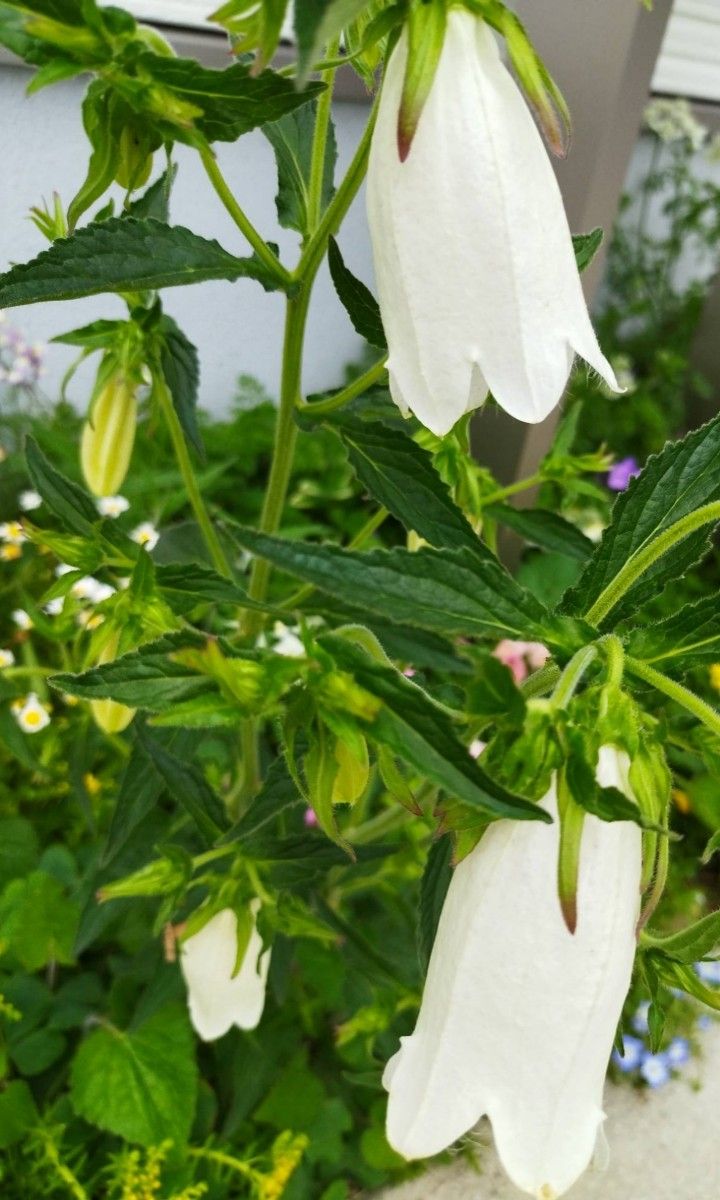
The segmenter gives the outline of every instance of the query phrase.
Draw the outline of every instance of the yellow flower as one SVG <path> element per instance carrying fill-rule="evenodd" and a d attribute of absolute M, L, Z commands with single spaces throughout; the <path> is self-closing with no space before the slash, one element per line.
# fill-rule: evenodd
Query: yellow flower
<path fill-rule="evenodd" d="M 720 662 L 714 663 L 709 667 L 709 675 L 710 685 L 716 690 L 720 690 Z"/>
<path fill-rule="evenodd" d="M 16 543 L 8 543 L 0 546 L 0 559 L 10 562 L 19 559 L 22 555 L 22 549 L 20 545 Z"/>
<path fill-rule="evenodd" d="M 102 790 L 102 782 L 91 772 L 86 772 L 83 776 L 83 783 L 86 790 L 90 796 L 95 796 Z"/>

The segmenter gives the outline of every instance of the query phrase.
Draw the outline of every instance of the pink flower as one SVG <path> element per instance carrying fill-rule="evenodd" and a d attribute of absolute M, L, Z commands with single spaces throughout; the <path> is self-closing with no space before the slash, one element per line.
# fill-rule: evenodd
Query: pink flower
<path fill-rule="evenodd" d="M 549 652 L 543 644 L 535 642 L 516 641 L 511 639 L 502 639 L 491 653 L 501 662 L 510 669 L 516 684 L 522 683 L 527 677 L 529 670 L 538 670 L 544 665 L 549 656 Z"/>
<path fill-rule="evenodd" d="M 318 819 L 313 807 L 307 807 L 303 818 L 305 826 L 309 828 L 316 827 L 318 824 Z"/>

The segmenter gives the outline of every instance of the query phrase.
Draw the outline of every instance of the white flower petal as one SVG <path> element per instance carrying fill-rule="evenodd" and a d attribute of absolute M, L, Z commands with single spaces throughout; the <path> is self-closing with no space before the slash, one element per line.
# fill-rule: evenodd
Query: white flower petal
<path fill-rule="evenodd" d="M 601 352 L 587 312 L 560 192 L 542 140 L 518 87 L 501 61 L 491 28 L 463 8 L 449 10 L 446 37 L 437 72 L 406 162 L 399 162 L 396 134 L 407 52 L 407 36 L 404 32 L 388 66 L 370 157 L 367 197 L 381 310 L 388 341 L 391 392 L 402 410 L 410 409 L 435 434 L 444 435 L 464 413 L 483 403 L 489 386 L 499 404 L 513 416 L 530 423 L 544 419 L 560 399 L 577 352 L 617 391 L 613 370 Z"/>
<path fill-rule="evenodd" d="M 270 951 L 262 952 L 262 939 L 254 925 L 240 971 L 233 977 L 237 951 L 237 918 L 231 909 L 223 909 L 212 917 L 199 932 L 186 940 L 181 946 L 181 966 L 188 990 L 189 1011 L 194 1028 L 202 1039 L 208 1041 L 221 1037 L 234 1025 L 245 1030 L 255 1029 L 260 1020 L 264 1006 L 266 982 L 270 959 Z M 254 915 L 260 906 L 256 900 L 253 904 Z"/>
<path fill-rule="evenodd" d="M 641 831 L 633 823 L 605 823 L 588 816 L 582 844 L 577 933 L 570 936 L 562 918 L 556 888 L 559 824 L 501 821 L 491 825 L 476 849 L 455 870 L 441 917 L 416 1028 L 387 1066 L 384 1082 L 389 1091 L 387 1134 L 391 1145 L 407 1158 L 428 1157 L 446 1148 L 486 1114 L 490 1118 L 500 1158 L 514 1184 L 532 1196 L 560 1197 L 588 1166 L 601 1123 L 603 1082 L 617 1024 L 629 985 L 636 944 L 635 929 L 639 911 L 641 859 Z M 606 746 L 601 751 L 597 779 L 629 793 L 627 756 Z M 554 787 L 541 803 L 555 816 L 556 798 Z"/>

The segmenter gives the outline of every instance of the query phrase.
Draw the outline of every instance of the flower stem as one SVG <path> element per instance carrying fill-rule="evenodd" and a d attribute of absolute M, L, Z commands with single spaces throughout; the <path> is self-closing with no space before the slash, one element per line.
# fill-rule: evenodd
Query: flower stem
<path fill-rule="evenodd" d="M 524 479 L 497 490 L 489 494 L 480 497 L 480 502 L 483 507 L 492 503 L 495 503 L 536 486 L 543 482 L 544 476 L 538 472 Z"/>
<path fill-rule="evenodd" d="M 716 735 L 720 737 L 720 713 L 683 685 L 663 674 L 647 664 L 630 656 L 626 656 L 626 663 L 629 671 L 654 687 L 691 713 Z"/>
<path fill-rule="evenodd" d="M 597 646 L 593 644 L 585 646 L 578 650 L 564 669 L 554 690 L 551 700 L 552 707 L 556 709 L 563 708 L 572 697 L 584 674 L 598 654 Z"/>
<path fill-rule="evenodd" d="M 254 250 L 260 260 L 285 288 L 289 285 L 292 277 L 253 225 L 233 195 L 217 163 L 215 156 L 209 147 L 200 151 L 200 157 L 207 175 L 219 198 L 230 216 Z"/>
<path fill-rule="evenodd" d="M 585 620 L 594 625 L 599 625 L 645 571 L 678 543 L 706 524 L 720 520 L 720 501 L 715 501 L 698 508 L 676 522 L 632 554 L 621 569 L 603 591 L 585 615 Z"/>
<path fill-rule="evenodd" d="M 384 357 L 339 391 L 325 399 L 308 403 L 303 401 L 300 406 L 300 411 L 311 417 L 328 413 L 335 411 L 364 393 L 383 377 L 386 369 L 387 358 Z"/>
<path fill-rule="evenodd" d="M 320 221 L 322 210 L 323 187 L 325 175 L 327 140 L 331 117 L 333 94 L 333 85 L 336 67 L 331 65 L 323 72 L 322 80 L 326 85 L 326 89 L 320 96 L 318 100 L 309 174 L 307 214 L 309 231 L 314 232 Z M 338 55 L 340 40 L 336 38 L 328 47 L 327 58 L 332 61 Z"/>
<path fill-rule="evenodd" d="M 180 472 L 185 486 L 190 503 L 212 562 L 217 571 L 228 579 L 232 579 L 232 572 L 205 505 L 197 480 L 183 432 L 172 399 L 160 369 L 153 372 L 154 382 L 154 391 L 167 426 Z"/>

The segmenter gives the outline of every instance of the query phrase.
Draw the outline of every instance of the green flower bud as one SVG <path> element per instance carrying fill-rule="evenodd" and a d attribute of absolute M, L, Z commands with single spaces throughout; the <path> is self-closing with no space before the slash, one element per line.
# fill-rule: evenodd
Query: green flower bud
<path fill-rule="evenodd" d="M 337 740 L 334 750 L 334 756 L 337 767 L 332 789 L 332 803 L 352 805 L 362 796 L 367 786 L 369 775 L 369 764 L 366 740 L 361 737 L 355 740 L 356 744 L 352 745 L 341 739 Z"/>
<path fill-rule="evenodd" d="M 91 492 L 100 497 L 117 494 L 120 490 L 128 470 L 135 437 L 137 414 L 137 404 L 135 390 L 122 372 L 118 370 L 101 389 L 93 403 L 87 420 L 83 428 L 81 442 L 81 466 L 86 483 Z"/>
<path fill-rule="evenodd" d="M 98 727 L 108 734 L 116 734 L 122 732 L 132 720 L 136 710 L 110 699 L 91 700 L 90 705 L 93 718 Z M 98 660 L 98 665 L 113 661 L 117 655 L 120 637 L 118 630 L 106 644 Z"/>

